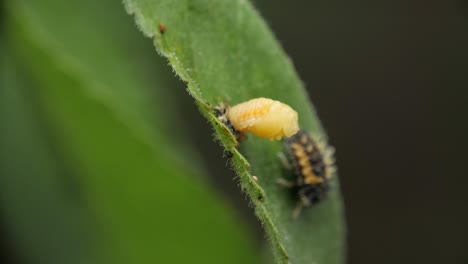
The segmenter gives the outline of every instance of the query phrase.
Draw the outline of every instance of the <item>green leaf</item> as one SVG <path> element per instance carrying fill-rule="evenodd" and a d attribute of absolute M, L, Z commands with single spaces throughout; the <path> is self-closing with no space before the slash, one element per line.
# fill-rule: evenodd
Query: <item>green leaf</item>
<path fill-rule="evenodd" d="M 60 163 L 61 159 L 49 144 L 36 111 L 34 101 L 26 94 L 25 87 L 34 87 L 28 76 L 17 64 L 10 55 L 5 54 L 1 67 L 2 81 L 0 92 L 0 146 L 0 203 L 3 215 L 3 223 L 8 226 L 10 247 L 15 249 L 16 256 L 21 256 L 22 263 L 93 263 L 92 245 L 96 245 L 91 235 L 94 231 L 91 224 L 92 220 L 85 214 L 86 208 L 76 200 L 76 190 L 71 181 L 63 176 L 72 176 Z"/>
<path fill-rule="evenodd" d="M 291 215 L 295 202 L 290 199 L 287 192 L 275 183 L 278 178 L 286 175 L 277 159 L 277 154 L 282 148 L 281 143 L 251 137 L 237 150 L 235 141 L 228 129 L 217 120 L 212 111 L 212 106 L 224 102 L 235 104 L 257 97 L 266 97 L 279 100 L 292 106 L 298 112 L 301 127 L 318 136 L 325 137 L 324 132 L 290 60 L 284 53 L 263 21 L 248 1 L 242 0 L 124 0 L 128 12 L 134 16 L 138 26 L 146 36 L 153 38 L 157 51 L 169 60 L 170 65 L 183 81 L 187 83 L 188 91 L 195 100 L 202 114 L 209 120 L 216 132 L 216 137 L 227 151 L 234 153 L 232 163 L 240 179 L 242 187 L 249 196 L 271 242 L 273 252 L 278 263 L 342 263 L 344 259 L 344 219 L 341 199 L 337 178 L 333 182 L 333 190 L 329 199 L 318 205 L 305 211 L 296 222 L 291 221 Z M 165 25 L 165 31 L 160 33 L 159 24 Z M 258 184 L 251 175 L 256 175 L 259 179 Z"/>
<path fill-rule="evenodd" d="M 17 242 L 14 247 L 31 263 L 257 263 L 251 240 L 243 225 L 226 204 L 202 178 L 203 173 L 194 156 L 186 153 L 191 146 L 184 146 L 183 135 L 176 135 L 185 130 L 179 117 L 171 107 L 171 85 L 157 73 L 164 70 L 151 55 L 152 48 L 135 29 L 119 2 L 111 1 L 75 1 L 43 0 L 38 1 L 11 1 L 7 4 L 10 48 L 7 52 L 15 54 L 14 60 L 25 68 L 19 71 L 6 68 L 4 76 L 9 76 L 2 94 L 1 126 L 9 128 L 1 134 L 2 150 L 1 154 L 2 174 L 0 185 L 5 216 L 10 236 Z M 31 77 L 31 82 L 20 81 Z"/>

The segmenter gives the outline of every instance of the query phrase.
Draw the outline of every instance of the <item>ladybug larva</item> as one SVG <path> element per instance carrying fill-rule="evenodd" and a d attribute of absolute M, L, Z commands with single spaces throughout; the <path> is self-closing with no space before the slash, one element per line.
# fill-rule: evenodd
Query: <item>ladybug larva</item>
<path fill-rule="evenodd" d="M 246 132 L 250 132 L 256 136 L 263 138 L 267 138 L 271 140 L 278 140 L 284 137 L 289 137 L 293 135 L 299 130 L 298 121 L 298 113 L 288 105 L 278 101 L 266 98 L 256 98 L 236 105 L 231 107 L 222 105 L 216 109 L 217 111 L 218 118 L 228 126 L 237 138 L 241 138 Z"/>
<path fill-rule="evenodd" d="M 298 203 L 292 214 L 294 220 L 298 217 L 303 207 L 307 207 L 318 203 L 325 199 L 330 189 L 329 181 L 336 169 L 334 165 L 335 161 L 333 157 L 334 152 L 334 148 L 320 141 L 315 139 L 307 131 L 301 130 L 297 134 L 285 140 L 285 147 L 288 158 L 281 154 L 280 157 L 285 167 L 292 170 L 296 178 L 294 181 L 287 180 L 283 178 L 278 179 L 278 184 L 291 189 L 297 197 Z"/>

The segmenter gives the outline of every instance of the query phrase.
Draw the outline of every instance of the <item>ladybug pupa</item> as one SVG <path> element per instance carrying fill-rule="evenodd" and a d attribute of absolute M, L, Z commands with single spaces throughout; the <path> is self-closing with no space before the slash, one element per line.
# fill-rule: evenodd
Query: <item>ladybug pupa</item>
<path fill-rule="evenodd" d="M 216 108 L 218 118 L 227 125 L 238 139 L 242 139 L 246 132 L 250 132 L 256 136 L 262 138 L 267 138 L 271 140 L 279 140 L 285 137 L 289 137 L 295 134 L 299 130 L 298 121 L 298 115 L 296 111 L 288 105 L 278 101 L 267 98 L 255 98 L 243 103 L 241 103 L 231 107 L 223 105 Z"/>
<path fill-rule="evenodd" d="M 285 140 L 285 147 L 288 158 L 285 157 L 284 154 L 280 153 L 280 158 L 284 166 L 292 171 L 296 180 L 287 180 L 281 177 L 277 182 L 281 185 L 290 188 L 298 200 L 297 205 L 292 214 L 293 220 L 298 217 L 303 207 L 308 207 L 319 203 L 326 198 L 330 189 L 329 181 L 336 170 L 334 156 L 334 148 L 330 146 L 318 139 L 314 139 L 311 134 L 301 129 L 297 134 Z"/>

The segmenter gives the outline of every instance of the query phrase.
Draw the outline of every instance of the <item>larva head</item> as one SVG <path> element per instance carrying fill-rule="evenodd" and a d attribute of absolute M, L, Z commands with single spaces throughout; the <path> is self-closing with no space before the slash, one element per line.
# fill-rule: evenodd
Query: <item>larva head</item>
<path fill-rule="evenodd" d="M 244 132 L 249 131 L 259 137 L 279 140 L 283 137 L 288 137 L 294 135 L 299 130 L 298 121 L 298 113 L 289 106 L 278 101 L 266 98 L 257 98 L 233 107 L 229 110 L 228 117 L 236 129 Z"/>

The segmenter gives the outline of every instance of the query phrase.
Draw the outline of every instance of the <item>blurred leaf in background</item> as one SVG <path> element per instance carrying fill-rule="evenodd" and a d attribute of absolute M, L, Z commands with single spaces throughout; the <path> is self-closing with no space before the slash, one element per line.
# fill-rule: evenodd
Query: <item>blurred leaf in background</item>
<path fill-rule="evenodd" d="M 242 222 L 219 195 L 205 183 L 204 173 L 188 141 L 184 141 L 186 128 L 174 108 L 170 82 L 164 77 L 167 73 L 154 53 L 150 42 L 141 37 L 119 1 L 76 1 L 43 0 L 39 1 L 8 1 L 6 6 L 7 20 L 6 30 L 7 42 L 3 46 L 0 125 L 1 129 L 0 176 L 0 203 L 9 243 L 19 263 L 257 263 L 252 240 Z"/>

